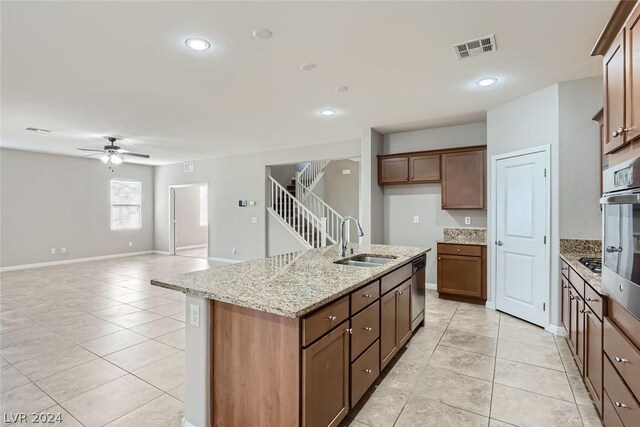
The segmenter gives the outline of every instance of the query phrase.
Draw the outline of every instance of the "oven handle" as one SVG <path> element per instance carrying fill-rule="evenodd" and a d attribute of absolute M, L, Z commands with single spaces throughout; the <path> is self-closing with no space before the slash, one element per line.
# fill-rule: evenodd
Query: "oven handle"
<path fill-rule="evenodd" d="M 602 204 L 640 204 L 640 194 L 628 194 L 626 195 L 614 195 L 600 198 L 600 202 Z"/>

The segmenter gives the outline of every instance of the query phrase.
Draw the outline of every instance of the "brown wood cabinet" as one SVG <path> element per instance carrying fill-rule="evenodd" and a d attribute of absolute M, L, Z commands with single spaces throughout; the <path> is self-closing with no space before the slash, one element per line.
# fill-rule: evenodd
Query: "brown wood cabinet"
<path fill-rule="evenodd" d="M 594 402 L 599 414 L 603 413 L 603 323 L 588 306 L 585 308 L 584 325 L 585 330 L 584 335 L 584 380 Z"/>
<path fill-rule="evenodd" d="M 455 245 L 439 243 L 438 248 L 437 271 L 437 288 L 439 296 L 471 302 L 484 303 L 486 299 L 486 246 L 466 245 Z M 465 255 L 451 255 L 451 253 L 459 253 Z"/>
<path fill-rule="evenodd" d="M 406 156 L 401 156 L 397 157 L 385 158 L 379 160 L 379 184 L 405 184 L 409 182 L 409 158 Z"/>
<path fill-rule="evenodd" d="M 430 155 L 418 155 L 409 157 L 409 179 L 410 183 L 423 183 L 440 182 L 440 154 L 432 154 Z"/>
<path fill-rule="evenodd" d="M 407 280 L 381 297 L 380 336 L 380 359 L 381 369 L 383 369 L 397 353 L 400 348 L 404 345 L 411 335 L 411 316 L 410 312 L 411 306 L 411 280 Z"/>
<path fill-rule="evenodd" d="M 485 197 L 486 179 L 485 175 L 486 167 L 486 150 L 478 150 L 476 151 L 468 151 L 456 153 L 448 153 L 442 154 L 442 209 L 485 209 Z"/>
<path fill-rule="evenodd" d="M 585 345 L 584 347 L 585 339 L 585 304 L 583 298 L 578 295 L 576 297 L 577 304 L 576 305 L 577 311 L 575 316 L 576 324 L 577 339 L 576 346 L 576 362 L 581 373 L 584 375 Z"/>
<path fill-rule="evenodd" d="M 570 312 L 571 312 L 570 287 L 568 280 L 564 275 L 561 275 L 561 284 L 562 288 L 561 295 L 562 302 L 561 319 L 562 324 L 564 328 L 566 334 L 568 335 L 570 328 L 570 321 L 571 317 Z"/>
<path fill-rule="evenodd" d="M 569 297 L 570 301 L 569 308 L 569 329 L 567 337 L 567 342 L 573 354 L 576 355 L 578 346 L 578 337 L 577 320 L 578 304 L 577 293 L 575 289 L 570 285 L 569 292 Z"/>
<path fill-rule="evenodd" d="M 603 152 L 608 158 L 608 165 L 614 165 L 626 160 L 640 155 L 640 9 L 637 2 L 629 1 L 620 1 L 592 51 L 592 55 L 603 55 L 604 103 L 604 133 Z"/>
<path fill-rule="evenodd" d="M 303 350 L 302 363 L 303 382 L 302 411 L 303 427 L 318 427 L 337 426 L 349 410 L 349 351 L 350 335 L 348 329 L 348 322 L 345 322 L 308 348 Z"/>

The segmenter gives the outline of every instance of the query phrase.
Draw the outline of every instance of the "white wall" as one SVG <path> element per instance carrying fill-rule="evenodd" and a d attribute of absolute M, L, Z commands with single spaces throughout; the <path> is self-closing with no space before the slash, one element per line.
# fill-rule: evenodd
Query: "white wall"
<path fill-rule="evenodd" d="M 365 235 L 359 240 L 363 243 L 367 244 L 371 243 L 376 244 L 380 244 L 384 243 L 384 203 L 382 187 L 378 185 L 378 166 L 377 155 L 383 154 L 383 135 L 372 128 L 364 128 L 363 133 L 360 154 L 361 162 L 360 179 L 361 187 L 359 209 L 360 213 L 359 218 Z"/>
<path fill-rule="evenodd" d="M 559 83 L 559 106 L 560 140 L 559 151 L 561 166 L 559 170 L 560 186 L 559 228 L 560 238 L 602 239 L 601 211 L 599 202 L 600 194 L 599 170 L 600 164 L 600 144 L 599 125 L 591 119 L 602 107 L 603 98 L 602 76 Z"/>
<path fill-rule="evenodd" d="M 305 250 L 306 246 L 301 243 L 298 239 L 289 232 L 287 228 L 271 214 L 267 214 L 266 218 L 267 222 L 267 251 L 266 256 L 272 256 Z"/>
<path fill-rule="evenodd" d="M 305 161 L 357 157 L 360 153 L 360 140 L 350 140 L 260 153 L 195 161 L 195 172 L 184 174 L 182 164 L 159 166 L 155 167 L 155 217 L 156 221 L 155 234 L 155 246 L 157 250 L 168 251 L 169 230 L 168 211 L 168 186 L 172 185 L 192 183 L 209 183 L 209 212 L 210 224 L 209 231 L 210 257 L 244 260 L 263 258 L 267 254 L 266 239 L 266 165 L 295 163 Z M 252 200 L 257 202 L 256 206 L 238 207 L 239 199 Z M 252 223 L 251 217 L 258 217 L 258 224 Z M 232 247 L 237 248 L 237 254 L 232 253 Z"/>
<path fill-rule="evenodd" d="M 101 162 L 96 160 L 5 149 L 0 149 L 0 266 L 11 266 L 153 250 L 153 231 L 154 227 L 153 208 L 153 167 L 128 164 L 119 165 L 113 173 Z M 142 181 L 142 230 L 110 230 L 110 182 L 112 178 L 134 179 Z M 61 246 L 69 249 L 69 254 L 60 254 Z M 54 246 L 56 250 L 55 256 L 49 253 Z M 130 240 L 134 246 L 129 247 Z"/>
<path fill-rule="evenodd" d="M 200 190 L 202 186 L 189 186 L 185 187 L 179 187 L 175 188 L 175 236 L 177 248 L 202 245 L 206 245 L 208 234 L 206 225 L 200 225 Z"/>
<path fill-rule="evenodd" d="M 487 119 L 488 160 L 492 156 L 544 145 L 551 145 L 551 234 L 549 241 L 551 253 L 550 278 L 551 282 L 550 297 L 550 321 L 552 325 L 560 325 L 560 290 L 558 272 L 559 258 L 559 241 L 561 237 L 573 238 L 580 237 L 600 238 L 600 227 L 599 210 L 593 193 L 598 191 L 598 128 L 589 121 L 602 105 L 601 78 L 591 78 L 556 84 L 488 110 Z M 493 254 L 489 251 L 489 279 L 488 300 L 493 301 L 494 279 L 495 275 Z M 495 215 L 490 203 L 488 213 L 489 218 L 488 241 L 494 241 L 496 236 L 490 220 Z M 489 201 L 493 196 L 493 188 L 489 185 Z M 489 170 L 489 184 L 493 172 Z"/>
<path fill-rule="evenodd" d="M 432 247 L 432 252 L 427 255 L 427 281 L 432 284 L 437 282 L 436 241 L 442 237 L 444 227 L 487 227 L 486 210 L 442 210 L 441 205 L 441 183 L 434 184 L 384 186 L 384 240 L 385 244 Z M 384 154 L 480 145 L 486 145 L 486 123 L 475 123 L 464 125 L 390 134 L 384 136 Z M 413 216 L 420 216 L 420 224 L 414 224 Z M 465 225 L 464 217 L 471 217 L 471 225 Z"/>

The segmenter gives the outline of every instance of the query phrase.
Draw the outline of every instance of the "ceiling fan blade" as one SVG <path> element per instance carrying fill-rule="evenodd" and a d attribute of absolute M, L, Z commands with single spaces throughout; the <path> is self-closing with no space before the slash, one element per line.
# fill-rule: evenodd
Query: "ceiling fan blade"
<path fill-rule="evenodd" d="M 103 154 L 102 152 L 98 152 L 94 153 L 80 156 L 82 158 L 86 158 L 96 156 Z"/>
<path fill-rule="evenodd" d="M 82 148 L 78 148 L 78 150 L 83 151 L 99 152 L 103 152 L 103 150 L 91 149 Z"/>
<path fill-rule="evenodd" d="M 150 156 L 146 154 L 135 153 L 129 152 L 123 152 L 122 155 L 126 156 L 130 156 L 144 158 L 150 158 Z"/>
<path fill-rule="evenodd" d="M 114 151 L 118 151 L 117 152 L 122 154 L 126 153 L 128 153 L 131 151 L 121 148 L 118 149 Z"/>

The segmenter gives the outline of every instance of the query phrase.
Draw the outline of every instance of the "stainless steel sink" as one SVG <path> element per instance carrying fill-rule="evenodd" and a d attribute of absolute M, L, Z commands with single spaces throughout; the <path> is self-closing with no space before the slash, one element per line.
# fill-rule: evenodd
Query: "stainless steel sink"
<path fill-rule="evenodd" d="M 363 267 L 376 267 L 391 262 L 398 257 L 392 256 L 386 256 L 367 254 L 361 254 L 352 257 L 339 260 L 334 262 L 334 263 L 342 265 L 347 265 Z"/>

